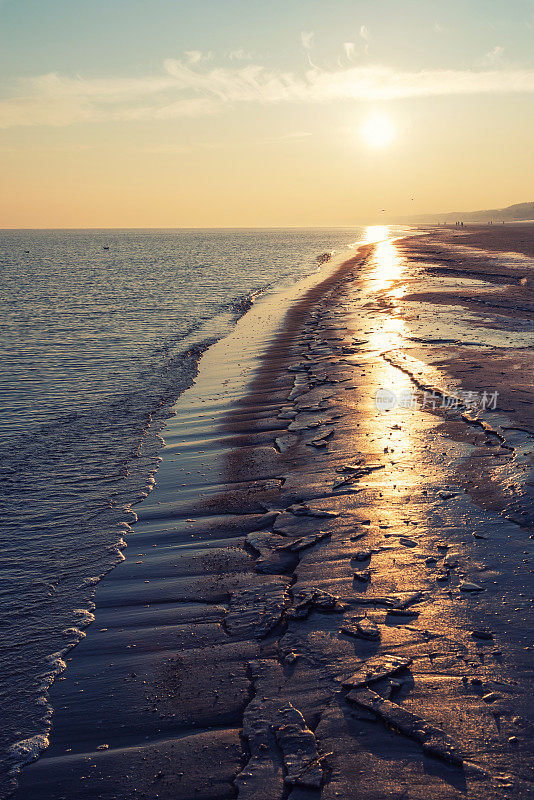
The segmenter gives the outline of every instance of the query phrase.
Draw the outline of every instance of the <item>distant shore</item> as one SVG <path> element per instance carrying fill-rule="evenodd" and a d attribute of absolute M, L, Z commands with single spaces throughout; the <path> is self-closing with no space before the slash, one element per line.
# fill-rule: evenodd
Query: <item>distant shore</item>
<path fill-rule="evenodd" d="M 23 773 L 17 800 L 124 800 L 136 797 L 182 800 L 238 797 L 257 800 L 405 797 L 478 800 L 533 797 L 531 640 L 532 620 L 529 594 L 534 508 L 531 478 L 533 441 L 534 225 L 426 230 L 396 241 L 376 235 L 347 262 L 297 289 L 261 301 L 240 320 L 234 333 L 204 353 L 197 382 L 181 397 L 163 434 L 166 443 L 153 492 L 135 509 L 139 520 L 127 534 L 126 560 L 104 579 L 96 592 L 96 619 L 50 694 L 55 713 L 50 749 Z"/>

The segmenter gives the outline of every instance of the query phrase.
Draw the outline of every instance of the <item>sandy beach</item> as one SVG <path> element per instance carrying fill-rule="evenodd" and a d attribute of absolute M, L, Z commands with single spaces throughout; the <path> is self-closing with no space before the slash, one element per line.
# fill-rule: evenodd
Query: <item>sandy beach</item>
<path fill-rule="evenodd" d="M 195 384 L 181 396 L 162 434 L 166 442 L 153 490 L 134 510 L 139 519 L 125 533 L 127 557 L 97 587 L 95 619 L 49 694 L 54 711 L 50 747 L 22 773 L 16 800 L 217 800 L 307 800 L 314 797 L 371 800 L 490 800 L 534 797 L 531 555 L 534 532 L 533 440 L 534 225 L 422 229 L 394 242 L 382 226 L 369 227 L 367 240 L 346 263 L 257 302 L 231 333 L 204 353 Z"/>

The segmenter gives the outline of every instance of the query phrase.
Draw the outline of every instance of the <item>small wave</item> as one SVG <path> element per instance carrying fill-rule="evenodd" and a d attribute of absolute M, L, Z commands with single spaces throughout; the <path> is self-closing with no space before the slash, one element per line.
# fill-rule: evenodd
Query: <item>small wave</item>
<path fill-rule="evenodd" d="M 78 587 L 80 589 L 88 586 L 92 586 L 97 584 L 101 579 L 102 576 L 89 576 L 91 577 L 84 578 Z"/>
<path fill-rule="evenodd" d="M 50 665 L 54 671 L 54 675 L 59 673 L 66 669 L 66 663 L 63 659 L 63 655 L 65 655 L 68 650 L 66 647 L 64 651 L 60 651 L 49 656 L 48 661 Z"/>
<path fill-rule="evenodd" d="M 92 623 L 95 619 L 95 615 L 89 611 L 85 609 L 75 609 L 73 612 L 74 616 L 78 617 L 77 625 L 81 627 L 86 627 Z"/>
<path fill-rule="evenodd" d="M 86 633 L 80 629 L 76 627 L 72 627 L 63 629 L 62 634 L 65 638 L 69 638 L 74 637 L 79 640 L 86 637 Z"/>
<path fill-rule="evenodd" d="M 228 304 L 228 308 L 235 313 L 240 315 L 240 316 L 247 312 L 252 306 L 254 302 L 253 298 L 250 296 L 245 296 L 247 297 L 240 298 Z"/>
<path fill-rule="evenodd" d="M 38 734 L 34 736 L 16 743 L 9 748 L 9 752 L 12 757 L 16 758 L 19 763 L 18 766 L 26 764 L 36 759 L 42 751 L 49 746 L 49 740 L 47 734 Z"/>
<path fill-rule="evenodd" d="M 126 557 L 122 552 L 121 548 L 117 545 L 111 545 L 107 547 L 107 551 L 111 553 L 115 556 L 115 563 L 114 561 L 115 566 L 124 561 Z M 140 493 L 138 497 L 142 498 L 149 496 L 145 493 Z"/>

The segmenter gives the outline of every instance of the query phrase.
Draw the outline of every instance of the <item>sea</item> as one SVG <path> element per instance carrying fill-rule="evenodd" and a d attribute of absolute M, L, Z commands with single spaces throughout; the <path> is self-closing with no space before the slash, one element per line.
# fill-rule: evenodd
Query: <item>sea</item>
<path fill-rule="evenodd" d="M 0 230 L 0 405 L 0 710 L 0 798 L 8 795 L 18 768 L 45 747 L 53 713 L 46 694 L 53 680 L 65 667 L 65 655 L 80 641 L 93 618 L 95 587 L 105 574 L 121 561 L 129 524 L 135 521 L 134 505 L 150 491 L 163 442 L 160 434 L 178 396 L 193 383 L 201 355 L 210 344 L 226 335 L 261 293 L 274 292 L 325 268 L 317 257 L 330 252 L 334 261 L 344 261 L 365 237 L 365 228 L 205 230 Z"/>

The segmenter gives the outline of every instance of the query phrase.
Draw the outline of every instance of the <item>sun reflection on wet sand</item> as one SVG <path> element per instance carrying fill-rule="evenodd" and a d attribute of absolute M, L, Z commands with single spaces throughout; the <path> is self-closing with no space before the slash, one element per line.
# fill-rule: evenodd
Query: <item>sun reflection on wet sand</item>
<path fill-rule="evenodd" d="M 382 352 L 399 347 L 405 342 L 407 335 L 406 323 L 401 318 L 388 315 L 377 329 L 371 332 L 369 342 L 372 348 Z"/>
<path fill-rule="evenodd" d="M 404 272 L 405 264 L 404 260 L 399 255 L 394 239 L 387 238 L 389 230 L 387 226 L 369 226 L 366 232 L 366 238 L 371 242 L 376 242 L 370 261 L 369 270 L 366 276 L 368 282 L 364 292 L 367 298 L 376 300 L 384 311 L 384 320 L 381 325 L 370 333 L 370 343 L 372 347 L 382 350 L 400 346 L 407 336 L 405 323 L 398 314 L 399 309 L 396 301 L 400 299 L 404 292 L 404 286 L 398 284 Z M 389 300 L 385 306 L 381 301 L 385 299 Z"/>
<path fill-rule="evenodd" d="M 392 393 L 396 400 L 395 407 L 388 411 L 377 409 L 373 398 L 368 413 L 364 415 L 364 425 L 378 453 L 383 452 L 394 462 L 398 463 L 402 478 L 398 474 L 397 479 L 407 487 L 418 485 L 417 473 L 407 467 L 413 465 L 414 451 L 417 447 L 412 435 L 414 420 L 414 408 L 405 407 L 414 387 L 408 376 L 384 360 L 379 354 L 407 346 L 409 331 L 406 322 L 400 315 L 399 300 L 404 293 L 404 286 L 400 285 L 405 267 L 404 259 L 400 257 L 394 239 L 388 238 L 389 230 L 387 226 L 370 226 L 366 233 L 366 241 L 376 244 L 365 275 L 364 298 L 375 308 L 372 314 L 373 328 L 367 330 L 368 349 L 374 352 L 369 364 L 372 370 L 372 384 L 375 390 L 384 389 Z"/>
<path fill-rule="evenodd" d="M 392 295 L 394 290 L 398 294 L 398 289 L 403 287 L 393 286 L 394 283 L 400 280 L 404 271 L 404 261 L 399 255 L 394 241 L 389 239 L 376 242 L 374 253 L 372 257 L 373 270 L 368 277 L 373 283 L 371 288 L 375 292 L 385 292 L 389 289 L 393 290 L 387 294 Z"/>

